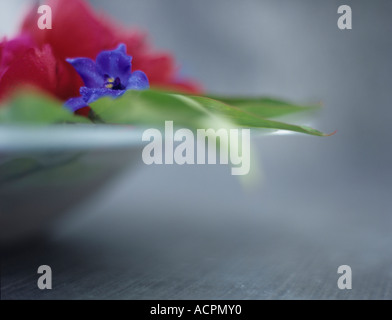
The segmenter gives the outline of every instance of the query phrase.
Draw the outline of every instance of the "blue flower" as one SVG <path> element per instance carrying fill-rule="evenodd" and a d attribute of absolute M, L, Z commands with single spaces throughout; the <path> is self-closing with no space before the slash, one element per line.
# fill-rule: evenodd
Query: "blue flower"
<path fill-rule="evenodd" d="M 149 82 L 145 73 L 141 71 L 131 71 L 131 63 L 132 57 L 126 54 L 126 48 L 125 44 L 120 44 L 115 50 L 109 51 L 103 51 L 98 54 L 95 62 L 88 58 L 84 58 L 66 59 L 76 70 L 79 74 L 84 82 L 85 86 L 80 88 L 81 97 L 73 98 L 69 99 L 64 105 L 73 112 L 88 105 L 102 97 L 107 96 L 116 98 L 122 95 L 128 90 L 140 90 L 149 88 Z"/>

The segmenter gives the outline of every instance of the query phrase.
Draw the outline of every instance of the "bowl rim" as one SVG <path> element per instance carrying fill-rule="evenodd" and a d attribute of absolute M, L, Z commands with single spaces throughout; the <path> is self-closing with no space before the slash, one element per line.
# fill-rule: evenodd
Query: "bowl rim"
<path fill-rule="evenodd" d="M 56 124 L 58 125 L 42 126 L 0 125 L 0 153 L 5 152 L 13 152 L 53 150 L 74 150 L 104 148 L 123 148 L 142 145 L 142 136 L 144 129 L 130 126 L 110 125 L 94 125 L 94 126 L 82 124 Z"/>
<path fill-rule="evenodd" d="M 144 131 L 149 128 L 146 126 L 142 126 L 103 124 L 55 124 L 46 126 L 30 125 L 0 125 L 0 154 L 6 152 L 44 151 L 47 150 L 84 150 L 102 148 L 109 149 L 137 147 L 147 144 L 142 138 Z M 249 128 L 252 132 L 252 137 L 256 138 L 261 136 L 298 135 L 299 133 L 283 130 L 277 130 L 265 128 Z"/>

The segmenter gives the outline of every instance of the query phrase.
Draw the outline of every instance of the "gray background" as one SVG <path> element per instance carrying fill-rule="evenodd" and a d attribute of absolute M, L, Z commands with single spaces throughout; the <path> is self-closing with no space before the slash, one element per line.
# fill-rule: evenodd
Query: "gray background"
<path fill-rule="evenodd" d="M 261 180 L 251 188 L 244 188 L 227 166 L 143 166 L 126 172 L 100 192 L 96 199 L 80 208 L 74 215 L 81 218 L 60 226 L 54 239 L 42 241 L 37 247 L 12 258 L 3 271 L 3 296 L 7 298 L 37 298 L 212 299 L 336 299 L 392 298 L 392 198 L 391 143 L 392 1 L 253 0 L 190 0 L 96 1 L 91 1 L 95 6 L 106 10 L 128 25 L 136 25 L 149 32 L 155 46 L 175 52 L 184 72 L 200 80 L 209 92 L 224 94 L 273 95 L 304 104 L 322 100 L 324 107 L 312 125 L 327 132 L 338 130 L 337 134 L 328 138 L 309 137 L 304 135 L 270 136 L 255 139 L 253 150 L 261 162 L 252 164 L 261 172 Z M 50 264 L 54 270 L 54 289 L 47 293 L 35 289 L 37 264 Z M 342 4 L 349 4 L 353 11 L 353 30 L 343 32 L 337 28 L 337 7 Z M 353 272 L 353 290 L 343 292 L 337 288 L 337 267 L 344 264 L 350 265 Z"/>

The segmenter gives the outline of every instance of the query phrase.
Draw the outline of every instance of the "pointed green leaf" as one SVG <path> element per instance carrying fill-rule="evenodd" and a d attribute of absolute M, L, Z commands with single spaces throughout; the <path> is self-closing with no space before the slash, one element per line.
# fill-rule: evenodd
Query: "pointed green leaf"
<path fill-rule="evenodd" d="M 218 112 L 221 116 L 226 117 L 232 121 L 239 126 L 244 127 L 266 128 L 270 129 L 285 130 L 296 132 L 309 134 L 319 136 L 328 136 L 328 134 L 323 133 L 317 130 L 307 126 L 302 126 L 289 124 L 269 119 L 263 118 L 256 114 L 235 106 L 231 106 L 222 102 L 210 98 L 204 97 L 198 97 L 192 97 L 196 100 L 207 109 L 213 112 Z"/>
<path fill-rule="evenodd" d="M 229 105 L 237 107 L 244 111 L 246 111 L 264 118 L 272 118 L 290 114 L 300 112 L 306 112 L 315 111 L 319 109 L 321 105 L 316 105 L 304 106 L 293 104 L 282 100 L 262 97 L 253 97 L 249 98 L 245 97 L 218 97 L 210 96 L 210 98 L 223 102 Z"/>

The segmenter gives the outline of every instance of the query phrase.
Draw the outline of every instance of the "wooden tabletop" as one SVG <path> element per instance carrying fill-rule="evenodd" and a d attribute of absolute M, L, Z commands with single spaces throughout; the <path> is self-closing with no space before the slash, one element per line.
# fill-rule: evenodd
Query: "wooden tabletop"
<path fill-rule="evenodd" d="M 104 188 L 92 201 L 77 209 L 49 235 L 6 253 L 2 258 L 1 293 L 4 299 L 261 299 L 392 299 L 391 210 L 390 183 L 366 172 L 359 176 L 356 168 L 336 164 L 333 159 L 325 159 L 325 154 L 337 147 L 335 142 L 324 143 L 325 153 L 303 156 L 309 150 L 320 148 L 320 140 L 298 136 L 266 137 L 256 140 L 255 147 L 261 159 L 258 166 L 263 168 L 263 177 L 254 187 L 244 187 L 236 177 L 231 176 L 229 166 L 140 166 L 127 172 Z M 53 289 L 41 291 L 37 287 L 39 265 L 50 265 L 53 273 Z M 337 285 L 339 265 L 349 265 L 352 270 L 352 290 L 340 290 Z M 297 147 L 295 154 L 289 149 L 294 141 Z"/>

